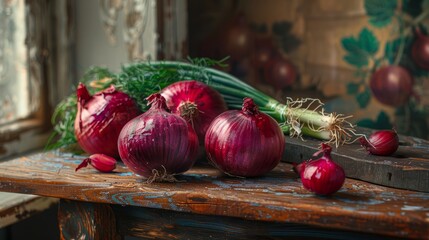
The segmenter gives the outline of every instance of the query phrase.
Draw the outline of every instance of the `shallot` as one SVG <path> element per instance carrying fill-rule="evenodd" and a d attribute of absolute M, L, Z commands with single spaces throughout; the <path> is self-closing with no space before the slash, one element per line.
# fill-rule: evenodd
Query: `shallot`
<path fill-rule="evenodd" d="M 304 188 L 310 191 L 320 195 L 328 195 L 332 194 L 336 192 L 341 188 L 344 183 L 345 179 L 345 173 L 342 167 L 333 161 L 331 155 L 332 148 L 328 145 L 323 143 L 321 145 L 322 149 L 314 154 L 313 157 L 317 157 L 322 153 L 321 157 L 317 159 L 311 159 L 297 165 L 295 165 L 294 169 L 300 176 Z"/>
<path fill-rule="evenodd" d="M 80 169 L 88 166 L 88 164 L 92 166 L 99 171 L 107 173 L 108 172 L 112 172 L 116 167 L 116 165 L 117 161 L 112 157 L 102 154 L 94 154 L 86 158 L 79 164 L 75 170 L 76 172 Z"/>
<path fill-rule="evenodd" d="M 398 149 L 399 145 L 399 140 L 398 136 L 396 132 L 392 130 L 380 130 L 371 134 L 369 138 L 363 137 L 360 138 L 361 145 L 370 153 L 375 155 L 388 156 L 393 154 Z"/>

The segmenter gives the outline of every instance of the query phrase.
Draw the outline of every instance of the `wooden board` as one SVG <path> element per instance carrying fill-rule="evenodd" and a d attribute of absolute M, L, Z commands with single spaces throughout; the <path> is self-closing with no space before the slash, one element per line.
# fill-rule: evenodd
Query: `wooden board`
<path fill-rule="evenodd" d="M 148 184 L 138 176 L 131 173 L 124 165 L 119 164 L 116 173 L 102 174 L 91 168 L 85 168 L 78 172 L 73 171 L 84 157 L 48 152 L 0 162 L 0 191 L 5 191 L 40 195 L 86 202 L 103 203 L 163 209 L 184 212 L 227 217 L 238 217 L 242 219 L 275 222 L 303 224 L 310 226 L 354 231 L 400 237 L 429 238 L 429 193 L 402 190 L 385 187 L 347 178 L 344 187 L 332 197 L 315 196 L 304 189 L 296 175 L 291 169 L 291 164 L 282 163 L 274 170 L 264 177 L 244 179 L 227 177 L 211 166 L 198 166 L 178 177 L 179 183 L 156 183 Z"/>
<path fill-rule="evenodd" d="M 246 220 L 239 218 L 179 212 L 167 210 L 95 203 L 81 202 L 61 199 L 59 212 L 61 239 L 129 239 L 125 237 L 133 237 L 141 239 L 169 240 L 173 239 L 212 240 L 223 240 L 227 239 L 234 240 L 263 239 L 278 240 L 282 239 L 319 240 L 325 239 L 338 240 L 380 240 L 397 240 L 398 238 L 388 237 L 375 234 L 364 233 L 310 226 L 303 224 Z"/>
<path fill-rule="evenodd" d="M 377 156 L 369 154 L 362 148 L 358 142 L 348 145 L 342 145 L 337 148 L 334 147 L 332 152 L 333 160 L 340 164 L 344 168 L 347 177 L 366 181 L 372 183 L 398 188 L 418 191 L 429 192 L 429 142 L 424 140 L 405 136 L 400 136 L 400 145 L 396 153 L 391 156 Z M 298 163 L 308 159 L 317 151 L 321 141 L 307 138 L 303 140 L 296 138 L 291 138 L 287 137 L 284 158 L 284 162 L 294 162 Z M 366 129 L 359 129 L 359 132 L 365 133 L 369 136 L 370 131 Z"/>
<path fill-rule="evenodd" d="M 45 210 L 56 205 L 59 201 L 59 199 L 42 197 L 34 195 L 20 194 L 14 193 L 0 192 L 0 228 L 2 228 L 18 222 L 28 218 Z"/>

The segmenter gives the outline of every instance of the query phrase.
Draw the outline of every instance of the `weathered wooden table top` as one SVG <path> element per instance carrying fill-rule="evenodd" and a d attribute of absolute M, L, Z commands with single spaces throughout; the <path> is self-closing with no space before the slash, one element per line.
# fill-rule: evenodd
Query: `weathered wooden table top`
<path fill-rule="evenodd" d="M 243 179 L 227 177 L 211 166 L 197 166 L 177 178 L 181 182 L 171 183 L 147 183 L 138 176 L 133 174 L 121 163 L 114 173 L 100 173 L 92 168 L 81 169 L 78 173 L 74 170 L 84 157 L 56 151 L 36 154 L 0 162 L 0 191 L 23 193 L 89 202 L 137 206 L 212 215 L 238 217 L 253 220 L 308 224 L 314 226 L 381 234 L 389 236 L 401 236 L 421 238 L 429 238 L 429 193 L 395 189 L 351 179 L 347 179 L 342 189 L 330 198 L 313 195 L 303 188 L 297 176 L 291 169 L 291 164 L 282 163 L 265 177 Z"/>

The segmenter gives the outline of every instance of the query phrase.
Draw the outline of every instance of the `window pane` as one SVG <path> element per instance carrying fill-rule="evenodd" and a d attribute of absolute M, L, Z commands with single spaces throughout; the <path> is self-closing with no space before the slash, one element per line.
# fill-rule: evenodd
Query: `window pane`
<path fill-rule="evenodd" d="M 31 108 L 29 98 L 29 85 L 27 57 L 27 50 L 25 42 L 26 33 L 25 14 L 25 7 L 24 0 L 0 0 L 0 125 L 22 118 L 26 117 L 30 114 Z"/>

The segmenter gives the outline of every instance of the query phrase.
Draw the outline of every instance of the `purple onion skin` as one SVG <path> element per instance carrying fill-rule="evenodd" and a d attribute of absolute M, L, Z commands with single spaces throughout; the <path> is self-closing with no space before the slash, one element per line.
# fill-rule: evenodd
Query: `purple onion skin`
<path fill-rule="evenodd" d="M 185 81 L 179 81 L 168 86 L 161 91 L 161 95 L 165 97 L 167 105 L 171 112 L 183 117 L 191 123 L 198 136 L 201 145 L 204 141 L 205 134 L 209 126 L 213 119 L 223 112 L 227 111 L 227 106 L 222 96 L 215 90 L 204 83 L 193 80 L 189 80 Z M 190 115 L 186 113 L 187 109 L 182 107 L 188 103 L 194 105 L 196 108 L 194 114 Z"/>
<path fill-rule="evenodd" d="M 228 175 L 246 177 L 254 177 L 263 175 L 267 173 L 277 166 L 281 159 L 285 148 L 285 138 L 277 122 L 269 116 L 263 113 L 258 111 L 252 100 L 249 106 L 243 106 L 243 110 L 230 110 L 223 113 L 213 120 L 205 136 L 205 147 L 208 158 L 215 166 Z M 250 98 L 246 98 L 243 105 L 247 104 Z"/>
<path fill-rule="evenodd" d="M 361 143 L 362 146 L 370 153 L 374 155 L 384 156 L 388 156 L 393 154 L 394 153 L 395 153 L 399 146 L 399 138 L 396 132 L 392 130 L 380 130 L 371 134 L 368 140 L 366 138 L 362 137 L 359 139 Z"/>
<path fill-rule="evenodd" d="M 331 150 L 331 147 L 325 144 L 322 144 L 322 150 L 315 153 L 315 157 L 322 152 L 324 154 L 319 159 L 313 160 L 308 160 L 294 167 L 299 172 L 304 188 L 319 195 L 330 195 L 336 192 L 343 186 L 345 179 L 345 173 L 342 167 L 333 161 L 330 154 Z"/>
<path fill-rule="evenodd" d="M 115 158 L 119 156 L 117 145 L 117 140 L 122 127 L 130 120 L 137 116 L 141 113 L 133 99 L 124 93 L 116 90 L 113 86 L 91 96 L 87 90 L 84 84 L 80 83 L 77 90 L 78 104 L 78 109 L 74 125 L 75 133 L 78 144 L 86 153 L 93 154 L 104 154 Z"/>
<path fill-rule="evenodd" d="M 92 155 L 82 161 L 82 163 L 77 166 L 75 170 L 76 172 L 80 169 L 88 166 L 88 164 L 92 166 L 99 171 L 104 173 L 108 173 L 113 171 L 116 167 L 117 160 L 112 157 L 102 154 L 92 154 Z"/>
<path fill-rule="evenodd" d="M 163 103 L 154 103 L 148 111 L 133 119 L 124 126 L 120 134 L 118 141 L 118 147 L 120 156 L 125 165 L 133 172 L 148 179 L 153 175 L 153 170 L 170 175 L 182 173 L 190 169 L 195 162 L 198 151 L 199 144 L 197 135 L 191 126 L 182 118 L 174 114 L 167 112 L 167 108 L 165 104 L 165 100 L 160 94 L 156 94 L 155 98 L 162 98 Z"/>

